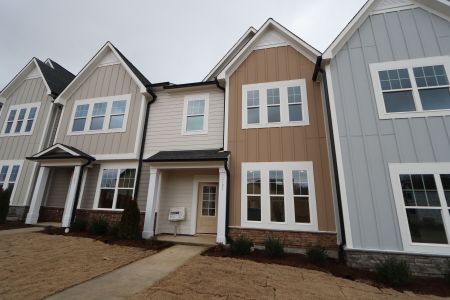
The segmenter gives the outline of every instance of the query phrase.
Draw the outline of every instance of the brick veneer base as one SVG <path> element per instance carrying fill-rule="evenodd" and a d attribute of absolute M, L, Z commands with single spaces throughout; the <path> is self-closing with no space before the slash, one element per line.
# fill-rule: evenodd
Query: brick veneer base
<path fill-rule="evenodd" d="M 393 257 L 407 262 L 414 276 L 435 277 L 443 277 L 448 271 L 448 264 L 450 261 L 450 257 L 441 256 L 423 255 L 395 253 L 365 251 L 357 250 L 346 250 L 347 262 L 349 266 L 370 270 L 374 270 L 377 264 L 384 261 L 388 258 Z"/>
<path fill-rule="evenodd" d="M 40 209 L 38 222 L 61 222 L 63 216 L 64 208 L 50 207 L 41 207 Z"/>
<path fill-rule="evenodd" d="M 111 226 L 118 225 L 120 222 L 122 214 L 122 212 L 112 211 L 100 210 L 96 210 L 78 209 L 77 212 L 76 216 L 76 220 L 82 220 L 87 221 L 89 225 L 93 220 L 101 218 L 106 219 L 110 225 Z M 141 231 L 143 228 L 145 213 L 141 212 L 140 217 L 140 225 Z"/>
<path fill-rule="evenodd" d="M 284 246 L 290 248 L 306 249 L 315 246 L 321 246 L 330 250 L 337 250 L 337 241 L 335 233 L 317 232 L 280 231 L 255 229 L 239 228 L 229 228 L 229 236 L 233 239 L 241 235 L 244 235 L 253 241 L 257 245 L 263 245 L 265 240 L 269 237 L 279 238 L 284 241 Z"/>
<path fill-rule="evenodd" d="M 28 206 L 10 206 L 9 209 L 7 217 L 8 220 L 15 221 L 24 221 L 28 212 L 29 208 Z"/>

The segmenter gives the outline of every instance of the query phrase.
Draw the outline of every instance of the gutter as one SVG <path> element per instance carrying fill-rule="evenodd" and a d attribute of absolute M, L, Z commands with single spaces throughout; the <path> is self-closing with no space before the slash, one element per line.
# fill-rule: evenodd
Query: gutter
<path fill-rule="evenodd" d="M 342 197 L 341 199 L 340 180 L 337 165 L 334 134 L 333 126 L 331 118 L 331 112 L 329 96 L 327 79 L 325 71 L 321 67 L 322 61 L 323 59 L 321 55 L 317 59 L 313 76 L 313 81 L 317 81 L 317 77 L 321 72 L 324 91 L 328 129 L 330 133 L 330 139 L 333 169 L 335 181 L 336 194 L 338 209 L 339 217 L 338 215 L 341 237 L 341 241 L 339 245 L 339 256 L 343 257 L 344 252 L 344 248 L 346 245 L 345 225 L 343 220 Z"/>
<path fill-rule="evenodd" d="M 141 141 L 139 157 L 138 166 L 136 177 L 136 181 L 135 188 L 133 196 L 133 199 L 137 201 L 137 198 L 140 186 L 140 182 L 142 170 L 143 159 L 144 153 L 145 143 L 147 131 L 150 108 L 151 104 L 155 102 L 157 98 L 157 96 L 153 91 L 150 86 L 146 88 L 148 92 L 152 97 L 152 100 L 147 102 L 146 110 L 145 114 L 144 125 Z"/>

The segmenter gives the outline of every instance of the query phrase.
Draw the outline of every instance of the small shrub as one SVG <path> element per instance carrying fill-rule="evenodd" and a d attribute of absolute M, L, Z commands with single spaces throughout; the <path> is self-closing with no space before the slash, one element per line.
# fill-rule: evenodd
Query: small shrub
<path fill-rule="evenodd" d="M 278 238 L 269 237 L 264 243 L 265 247 L 265 253 L 270 257 L 282 257 L 284 254 L 284 246 L 282 241 Z"/>
<path fill-rule="evenodd" d="M 141 238 L 140 223 L 140 211 L 138 207 L 137 202 L 133 200 L 127 201 L 127 203 L 123 212 L 119 226 L 118 237 L 124 239 L 136 240 Z"/>
<path fill-rule="evenodd" d="M 403 286 L 407 284 L 411 281 L 412 277 L 409 266 L 406 261 L 398 260 L 395 258 L 388 258 L 383 262 L 378 264 L 376 268 L 377 277 L 380 282 L 384 283 L 393 287 L 399 287 Z"/>
<path fill-rule="evenodd" d="M 109 228 L 109 233 L 108 231 L 109 235 L 110 235 L 116 238 L 119 238 L 119 225 L 114 224 L 116 225 L 111 225 Z"/>
<path fill-rule="evenodd" d="M 445 276 L 445 277 L 449 284 L 450 284 L 450 261 L 448 261 L 447 266 L 447 270 Z"/>
<path fill-rule="evenodd" d="M 1 187 L 0 190 L 0 224 L 2 224 L 6 222 L 7 217 L 9 209 L 9 204 L 11 193 L 10 189 L 4 190 Z"/>
<path fill-rule="evenodd" d="M 242 235 L 232 241 L 231 246 L 231 250 L 234 255 L 243 256 L 241 255 L 246 255 L 250 254 L 253 243 L 250 239 L 245 236 Z"/>
<path fill-rule="evenodd" d="M 84 220 L 75 220 L 70 227 L 71 231 L 76 232 L 82 232 L 86 231 L 87 227 L 87 222 Z"/>
<path fill-rule="evenodd" d="M 94 220 L 93 220 L 89 228 L 90 233 L 97 235 L 103 235 L 107 233 L 109 228 L 109 225 L 107 220 L 103 218 L 99 218 Z"/>
<path fill-rule="evenodd" d="M 320 266 L 324 265 L 327 259 L 328 259 L 328 255 L 327 251 L 323 247 L 317 246 L 307 249 L 306 254 L 307 259 L 313 264 L 316 265 Z"/>

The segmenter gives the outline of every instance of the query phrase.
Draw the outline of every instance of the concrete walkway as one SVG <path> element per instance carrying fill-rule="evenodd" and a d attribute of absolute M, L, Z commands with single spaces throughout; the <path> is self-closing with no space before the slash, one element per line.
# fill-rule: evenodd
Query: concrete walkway
<path fill-rule="evenodd" d="M 28 233 L 41 231 L 45 228 L 39 227 L 23 227 L 25 228 L 12 229 L 0 230 L 0 236 L 2 236 L 14 234 Z"/>
<path fill-rule="evenodd" d="M 206 247 L 181 245 L 176 245 L 151 256 L 135 262 L 111 272 L 65 290 L 48 298 L 49 299 L 81 299 L 85 300 L 96 299 L 123 299 L 144 290 L 169 274 L 206 249 Z"/>

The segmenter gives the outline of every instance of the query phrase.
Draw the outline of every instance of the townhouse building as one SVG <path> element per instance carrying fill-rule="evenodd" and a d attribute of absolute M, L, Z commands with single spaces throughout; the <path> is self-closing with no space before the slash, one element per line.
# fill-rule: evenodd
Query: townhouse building
<path fill-rule="evenodd" d="M 365 5 L 324 53 L 317 63 L 318 78 L 323 82 L 329 95 L 330 118 L 333 129 L 333 146 L 340 192 L 342 231 L 348 260 L 351 265 L 372 268 L 380 261 L 388 257 L 397 257 L 408 261 L 414 273 L 423 275 L 441 275 L 445 272 L 450 253 L 450 89 L 448 77 L 450 73 L 450 6 L 448 1 L 433 0 L 421 1 L 398 0 L 394 1 L 369 0 Z"/>

